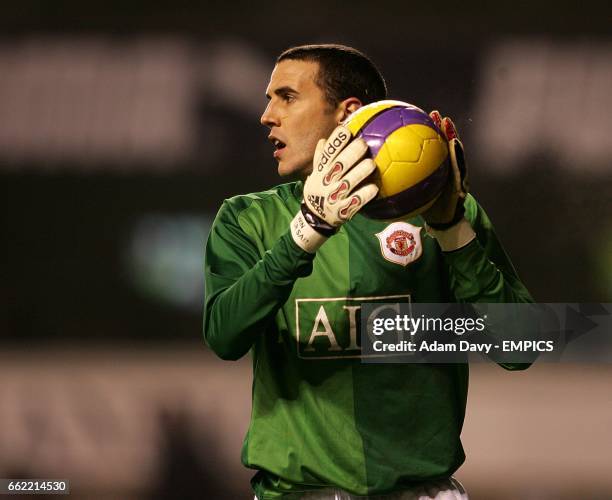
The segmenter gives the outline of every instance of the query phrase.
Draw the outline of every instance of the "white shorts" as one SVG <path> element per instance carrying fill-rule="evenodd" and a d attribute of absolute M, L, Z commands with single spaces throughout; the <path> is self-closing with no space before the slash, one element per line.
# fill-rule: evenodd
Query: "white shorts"
<path fill-rule="evenodd" d="M 295 492 L 282 497 L 288 500 L 468 500 L 468 495 L 460 482 L 453 477 L 447 479 L 422 483 L 412 488 L 384 495 L 362 496 L 352 495 L 342 490 L 336 489 L 327 489 L 296 493 Z M 257 495 L 253 500 L 258 500 Z"/>

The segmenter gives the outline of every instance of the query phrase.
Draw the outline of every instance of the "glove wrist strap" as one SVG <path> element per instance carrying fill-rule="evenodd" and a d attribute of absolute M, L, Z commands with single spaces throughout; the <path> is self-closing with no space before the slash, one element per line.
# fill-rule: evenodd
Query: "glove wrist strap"
<path fill-rule="evenodd" d="M 290 228 L 292 237 L 295 243 L 306 252 L 314 254 L 318 249 L 328 238 L 316 230 L 309 224 L 301 211 L 299 211 L 291 222 Z"/>
<path fill-rule="evenodd" d="M 329 224 L 319 217 L 312 212 L 304 202 L 302 202 L 301 207 L 301 212 L 303 216 L 306 221 L 311 227 L 322 235 L 326 237 L 330 237 L 336 233 L 337 229 Z"/>

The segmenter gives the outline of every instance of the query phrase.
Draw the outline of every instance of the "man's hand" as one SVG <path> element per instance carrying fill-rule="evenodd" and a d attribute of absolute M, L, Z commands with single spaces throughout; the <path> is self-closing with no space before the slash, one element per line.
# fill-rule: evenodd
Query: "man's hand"
<path fill-rule="evenodd" d="M 447 117 L 442 118 L 438 111 L 431 111 L 430 116 L 445 136 L 448 142 L 451 170 L 448 182 L 436 202 L 422 215 L 429 227 L 435 230 L 445 230 L 455 225 L 463 219 L 464 211 L 463 204 L 469 189 L 467 177 L 467 169 L 464 157 L 464 150 L 455 127 L 451 119 Z"/>
<path fill-rule="evenodd" d="M 338 126 L 327 140 L 322 139 L 318 142 L 313 160 L 313 170 L 306 180 L 304 186 L 304 197 L 301 209 L 292 222 L 291 227 L 292 235 L 297 244 L 308 252 L 313 253 L 334 233 L 340 225 L 347 221 L 364 205 L 374 198 L 378 192 L 378 187 L 372 182 L 360 184 L 377 169 L 373 159 L 364 158 L 368 148 L 364 140 L 359 138 L 353 140 L 350 131 L 343 126 Z"/>
<path fill-rule="evenodd" d="M 463 146 L 459 139 L 456 129 L 449 117 L 442 118 L 438 111 L 433 111 L 429 114 L 438 127 L 445 135 L 448 142 L 451 169 L 448 181 L 441 194 L 432 207 L 422 214 L 427 224 L 427 232 L 436 239 L 441 249 L 445 252 L 455 251 L 469 244 L 476 236 L 470 224 L 464 217 L 464 202 L 468 192 L 467 169 L 465 162 Z"/>

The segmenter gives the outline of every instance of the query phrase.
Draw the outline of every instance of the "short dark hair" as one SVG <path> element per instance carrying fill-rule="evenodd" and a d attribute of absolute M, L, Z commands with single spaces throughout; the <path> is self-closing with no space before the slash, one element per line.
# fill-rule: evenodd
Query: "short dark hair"
<path fill-rule="evenodd" d="M 277 59 L 277 63 L 286 60 L 299 60 L 319 62 L 319 72 L 315 81 L 324 92 L 327 101 L 334 106 L 343 100 L 350 97 L 357 97 L 364 105 L 387 98 L 387 89 L 383 76 L 371 60 L 363 53 L 351 47 L 335 44 L 319 44 L 315 45 L 303 45 L 290 48 L 281 53 Z"/>

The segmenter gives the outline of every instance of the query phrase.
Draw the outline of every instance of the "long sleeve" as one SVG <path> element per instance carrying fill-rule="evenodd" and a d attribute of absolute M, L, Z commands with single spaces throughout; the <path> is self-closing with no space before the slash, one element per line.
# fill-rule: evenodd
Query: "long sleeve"
<path fill-rule="evenodd" d="M 265 251 L 245 231 L 239 220 L 236 208 L 225 202 L 217 215 L 207 242 L 205 254 L 205 280 L 204 337 L 209 347 L 221 358 L 235 360 L 247 353 L 259 335 L 263 334 L 279 309 L 287 299 L 297 278 L 311 274 L 313 256 L 296 246 L 288 230 L 269 250 Z"/>
<path fill-rule="evenodd" d="M 465 246 L 457 250 L 443 253 L 445 260 L 449 267 L 450 282 L 452 291 L 459 302 L 468 303 L 534 303 L 533 299 L 528 291 L 518 276 L 508 256 L 504 250 L 496 235 L 492 224 L 485 212 L 472 196 L 468 196 L 465 207 L 466 211 L 465 217 L 470 223 L 476 234 L 476 238 Z M 497 361 L 500 366 L 508 370 L 522 370 L 529 367 L 531 363 L 510 363 Z M 521 339 L 527 330 L 518 326 L 514 332 Z M 506 336 L 510 330 L 505 329 Z M 538 356 L 534 355 L 532 361 Z"/>
<path fill-rule="evenodd" d="M 496 235 L 491 222 L 484 211 L 473 197 L 469 196 L 466 202 L 466 218 L 472 226 L 477 237 L 464 247 L 454 251 L 444 253 L 444 257 L 449 269 L 452 291 L 459 302 L 516 303 L 533 302 L 533 299 L 519 278 L 508 256 L 505 252 Z"/>

